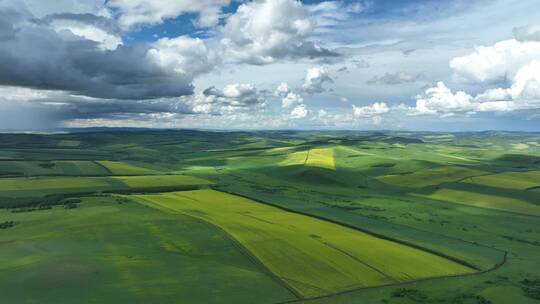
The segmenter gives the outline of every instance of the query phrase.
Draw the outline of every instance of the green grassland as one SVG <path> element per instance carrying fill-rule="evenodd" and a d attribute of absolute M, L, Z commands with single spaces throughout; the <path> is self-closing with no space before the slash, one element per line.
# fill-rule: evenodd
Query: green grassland
<path fill-rule="evenodd" d="M 483 208 L 493 209 L 518 213 L 526 215 L 531 215 L 540 216 L 540 205 L 535 205 L 519 199 L 515 198 L 499 196 L 453 189 L 441 189 L 427 196 L 432 199 L 448 202 L 473 206 Z"/>
<path fill-rule="evenodd" d="M 284 211 L 280 209 L 260 204 L 244 198 L 211 190 L 197 190 L 151 195 L 136 195 L 137 200 L 164 210 L 178 212 L 207 221 L 220 227 L 234 237 L 244 246 L 275 275 L 303 297 L 315 297 L 365 287 L 389 284 L 436 276 L 453 275 L 473 272 L 473 269 L 430 253 L 389 241 L 377 238 L 362 232 L 317 219 Z"/>
<path fill-rule="evenodd" d="M 158 172 L 152 169 L 142 167 L 125 162 L 101 160 L 97 162 L 104 167 L 109 171 L 110 171 L 112 175 L 138 175 L 157 174 Z"/>
<path fill-rule="evenodd" d="M 519 304 L 540 303 L 540 178 L 540 133 L 486 132 L 473 133 L 309 131 L 210 132 L 193 130 L 86 130 L 82 132 L 55 134 L 0 134 L 0 303 L 378 303 Z"/>
<path fill-rule="evenodd" d="M 192 186 L 210 185 L 212 182 L 200 178 L 183 175 L 150 175 L 148 176 L 125 176 L 103 177 L 67 177 L 63 176 L 49 177 L 6 178 L 0 179 L 0 197 L 8 198 L 41 197 L 48 195 L 71 193 L 85 193 L 109 191 L 148 190 Z"/>
<path fill-rule="evenodd" d="M 48 210 L 13 214 L 6 210 L 0 211 L 0 222 L 11 220 L 17 223 L 14 227 L 0 233 L 0 286 L 2 303 L 172 303 L 177 301 L 191 303 L 269 303 L 294 299 L 293 295 L 247 259 L 244 253 L 228 235 L 221 230 L 192 217 L 161 212 L 136 203 L 125 202 L 119 203 L 112 197 L 85 198 L 78 208 L 70 210 L 58 207 Z M 261 299 L 261 293 L 269 300 Z"/>
<path fill-rule="evenodd" d="M 461 180 L 465 178 L 472 178 L 472 176 L 486 175 L 486 172 L 482 171 L 458 167 L 439 167 L 439 168 L 424 170 L 408 174 L 379 176 L 377 179 L 382 182 L 398 186 L 404 187 L 421 188 L 429 186 L 437 185 L 448 182 L 452 182 Z"/>
<path fill-rule="evenodd" d="M 83 175 L 108 175 L 109 173 L 107 169 L 100 166 L 97 162 L 80 160 L 82 161 L 73 160 L 75 161 L 22 161 L 0 161 L 0 176 L 4 177 L 15 176 L 39 176 L 70 175 L 74 176 Z"/>
<path fill-rule="evenodd" d="M 540 187 L 540 171 L 526 171 L 522 172 L 504 172 L 500 173 L 481 176 L 473 177 L 464 180 L 464 182 L 480 185 L 503 188 L 515 189 L 524 190 L 536 187 Z"/>

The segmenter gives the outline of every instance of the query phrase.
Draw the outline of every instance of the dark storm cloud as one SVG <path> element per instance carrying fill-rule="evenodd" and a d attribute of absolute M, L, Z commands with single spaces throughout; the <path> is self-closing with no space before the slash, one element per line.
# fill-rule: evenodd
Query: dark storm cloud
<path fill-rule="evenodd" d="M 36 20 L 26 10 L 9 6 L 0 1 L 0 85 L 4 85 L 53 90 L 63 90 L 77 94 L 101 98 L 132 99 L 149 99 L 187 95 L 193 92 L 192 80 L 194 76 L 188 73 L 180 73 L 161 67 L 147 56 L 150 45 L 121 46 L 114 50 L 101 50 L 97 42 L 84 39 L 78 36 L 66 37 L 65 33 L 60 34 L 44 25 L 55 17 L 93 23 L 112 29 L 104 19 L 95 16 L 67 14 L 51 16 L 46 20 Z"/>
<path fill-rule="evenodd" d="M 108 118 L 128 118 L 137 117 L 142 114 L 168 113 L 183 114 L 192 114 L 193 112 L 190 106 L 171 99 L 146 101 L 132 100 L 103 100 L 98 99 L 94 100 L 72 100 L 68 103 L 55 106 L 55 117 L 62 120 L 83 119 Z"/>

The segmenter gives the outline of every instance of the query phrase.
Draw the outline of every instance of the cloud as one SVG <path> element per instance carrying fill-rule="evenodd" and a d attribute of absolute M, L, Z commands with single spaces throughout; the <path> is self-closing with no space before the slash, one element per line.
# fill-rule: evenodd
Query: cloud
<path fill-rule="evenodd" d="M 367 82 L 369 84 L 374 85 L 372 84 L 389 85 L 398 85 L 400 84 L 416 82 L 418 78 L 418 75 L 408 74 L 410 73 L 402 72 L 390 73 L 386 72 L 383 76 L 375 76 Z"/>
<path fill-rule="evenodd" d="M 540 109 L 540 60 L 533 60 L 531 63 L 521 68 L 512 80 L 512 85 L 508 88 L 499 88 L 489 89 L 474 97 L 462 91 L 454 93 L 442 82 L 438 82 L 437 86 L 427 89 L 424 94 L 417 97 L 416 106 L 412 109 L 415 114 L 445 114 L 463 112 L 467 113 L 484 112 L 506 112 L 529 109 Z"/>
<path fill-rule="evenodd" d="M 58 16 L 43 20 L 35 19 L 24 7 L 7 5 L 1 1 L 0 8 L 0 31 L 0 85 L 17 86 L 40 89 L 68 91 L 75 94 L 100 98 L 123 99 L 152 99 L 166 97 L 174 97 L 192 94 L 193 90 L 192 82 L 194 77 L 212 69 L 216 62 L 212 53 L 200 40 L 183 36 L 177 38 L 160 40 L 153 44 L 121 45 L 113 50 L 103 46 L 106 40 L 97 43 L 98 38 L 89 36 L 96 35 L 101 27 L 95 27 L 93 31 L 89 30 L 91 22 L 82 22 L 89 17 L 71 15 L 71 21 L 76 19 L 87 28 L 81 32 L 73 29 L 55 30 L 54 20 L 66 20 L 67 16 Z"/>
<path fill-rule="evenodd" d="M 308 114 L 308 109 L 305 104 L 301 104 L 297 106 L 291 111 L 290 116 L 291 119 L 300 119 L 305 118 Z"/>
<path fill-rule="evenodd" d="M 498 42 L 491 46 L 483 46 L 477 47 L 475 52 L 465 56 L 453 58 L 450 62 L 450 67 L 454 70 L 454 75 L 457 80 L 466 81 L 472 83 L 496 83 L 505 82 L 515 76 L 518 70 L 532 60 L 540 58 L 540 42 L 532 41 L 521 42 L 514 39 Z"/>
<path fill-rule="evenodd" d="M 383 103 L 375 103 L 371 105 L 358 107 L 354 105 L 352 106 L 353 112 L 354 117 L 372 117 L 388 113 L 390 110 L 386 103 L 382 102 Z"/>
<path fill-rule="evenodd" d="M 186 103 L 191 105 L 194 113 L 199 113 L 219 115 L 236 112 L 251 111 L 264 108 L 266 105 L 266 99 L 263 92 L 259 91 L 251 84 L 231 84 L 226 86 L 222 89 L 218 89 L 214 87 L 209 87 L 200 94 L 183 97 L 183 99 Z"/>
<path fill-rule="evenodd" d="M 230 0 L 163 0 L 159 1 L 137 0 L 111 0 L 107 2 L 108 6 L 118 11 L 119 24 L 126 30 L 139 25 L 152 25 L 162 23 L 165 19 L 172 18 L 188 13 L 194 13 L 198 14 L 198 18 L 195 24 L 201 27 L 209 27 L 218 24 L 221 14 L 221 8 L 229 5 Z"/>
<path fill-rule="evenodd" d="M 273 94 L 276 97 L 281 97 L 282 104 L 282 108 L 289 108 L 292 106 L 296 106 L 303 105 L 304 101 L 304 98 L 299 94 L 294 92 L 290 89 L 288 84 L 284 82 L 282 82 L 276 89 Z"/>
<path fill-rule="evenodd" d="M 306 92 L 311 94 L 316 93 L 321 93 L 327 90 L 323 87 L 325 83 L 330 83 L 334 81 L 329 75 L 328 70 L 324 67 L 314 67 L 309 69 L 308 69 L 302 89 Z"/>
<path fill-rule="evenodd" d="M 98 47 L 104 50 L 113 50 L 123 43 L 120 34 L 120 30 L 112 20 L 101 16 L 97 16 L 90 14 L 78 14 L 65 13 L 61 14 L 55 14 L 49 15 L 44 18 L 44 21 L 48 23 L 51 28 L 61 35 L 66 31 L 70 32 L 66 34 L 71 34 L 98 43 Z"/>
<path fill-rule="evenodd" d="M 0 104 L 7 105 L 26 104 L 28 108 L 38 109 L 42 109 L 44 115 L 55 118 L 59 120 L 82 119 L 97 118 L 110 118 L 132 116 L 136 116 L 140 114 L 161 113 L 192 113 L 190 107 L 176 98 L 167 98 L 151 100 L 130 100 L 108 99 L 95 98 L 76 95 L 72 95 L 68 92 L 62 91 L 58 91 L 38 90 L 26 88 L 0 86 Z"/>
<path fill-rule="evenodd" d="M 180 36 L 175 38 L 163 38 L 153 43 L 148 51 L 148 57 L 164 69 L 169 70 L 174 74 L 183 75 L 199 75 L 211 71 L 219 62 L 219 56 L 205 45 L 204 41 L 198 38 L 192 38 L 188 36 Z"/>
<path fill-rule="evenodd" d="M 324 1 L 316 4 L 308 5 L 305 7 L 317 25 L 316 32 L 325 33 L 330 32 L 341 23 L 349 19 L 353 15 L 364 11 L 371 7 L 371 2 L 365 1 L 359 1 L 352 3 L 348 3 L 344 1 Z"/>
<path fill-rule="evenodd" d="M 522 42 L 527 41 L 540 41 L 540 24 L 535 24 L 537 25 L 530 25 L 519 27 L 513 28 L 513 32 L 515 39 Z"/>
<path fill-rule="evenodd" d="M 442 82 L 438 82 L 436 86 L 429 88 L 421 95 L 417 97 L 415 108 L 413 110 L 415 114 L 427 114 L 448 113 L 458 111 L 472 111 L 474 108 L 473 103 L 473 97 L 462 91 L 454 93 Z"/>
<path fill-rule="evenodd" d="M 355 65 L 357 68 L 361 68 L 361 69 L 365 68 L 369 68 L 370 66 L 369 62 L 365 61 L 367 60 L 359 59 L 353 59 L 352 61 Z"/>
<path fill-rule="evenodd" d="M 308 58 L 312 59 L 330 57 L 338 57 L 338 54 L 322 47 L 311 41 L 307 40 L 315 25 L 310 19 L 301 2 L 294 0 L 259 0 L 240 5 L 235 13 L 227 18 L 223 27 L 221 44 L 224 50 L 224 56 L 235 59 L 239 61 L 257 65 L 261 65 L 273 63 L 278 59 L 291 58 Z"/>
<path fill-rule="evenodd" d="M 2 0 L 5 2 L 17 2 L 25 6 L 31 14 L 38 18 L 42 18 L 52 14 L 64 13 L 73 14 L 89 14 L 107 17 L 110 17 L 111 13 L 104 5 L 104 0 L 56 0 L 52 1 L 34 0 Z"/>
<path fill-rule="evenodd" d="M 478 112 L 509 112 L 530 109 L 540 109 L 540 43 L 532 41 L 505 40 L 490 46 L 477 48 L 475 52 L 468 55 L 452 59 L 450 65 L 454 70 L 454 74 L 461 79 L 466 79 L 469 83 L 480 85 L 484 84 L 501 85 L 490 88 L 475 96 L 462 91 L 454 93 L 442 82 L 438 82 L 436 86 L 428 89 L 421 95 L 417 97 L 416 104 L 411 110 L 416 114 L 436 114 L 451 115 L 457 113 L 465 113 L 470 114 Z M 527 27 L 515 29 L 513 34 L 523 36 L 527 33 L 535 33 Z"/>
<path fill-rule="evenodd" d="M 291 92 L 287 93 L 282 99 L 282 107 L 284 108 L 288 108 L 292 106 L 297 105 L 303 104 L 304 99 L 298 94 Z"/>
<path fill-rule="evenodd" d="M 198 115 L 203 114 L 214 115 L 235 115 L 239 113 L 250 113 L 254 115 L 265 108 L 266 104 L 265 92 L 257 90 L 252 84 L 230 84 L 221 89 L 211 87 L 200 93 L 176 98 L 163 98 L 148 100 L 132 100 L 104 99 L 73 95 L 63 91 L 50 91 L 13 87 L 0 86 L 0 109 L 20 107 L 35 111 L 42 111 L 48 120 L 54 120 L 58 123 L 62 122 L 67 123 L 74 120 L 119 119 L 148 119 L 152 114 L 154 118 L 160 115 Z"/>
<path fill-rule="evenodd" d="M 290 89 L 288 83 L 284 82 L 282 82 L 275 90 L 273 95 L 277 97 L 281 96 L 282 97 L 287 95 L 290 91 Z"/>
<path fill-rule="evenodd" d="M 501 88 L 490 89 L 479 95 L 475 98 L 480 102 L 498 102 L 497 107 L 500 108 L 503 103 L 507 106 L 503 109 L 506 111 L 518 109 L 540 108 L 540 60 L 534 60 L 527 65 L 521 68 L 513 79 L 510 87 L 505 89 Z"/>

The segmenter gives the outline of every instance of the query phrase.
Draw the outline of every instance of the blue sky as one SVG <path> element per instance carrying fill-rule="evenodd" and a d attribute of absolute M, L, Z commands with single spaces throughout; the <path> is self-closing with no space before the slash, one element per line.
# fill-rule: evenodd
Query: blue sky
<path fill-rule="evenodd" d="M 0 0 L 0 130 L 39 130 L 70 127 L 135 127 L 237 129 L 375 129 L 461 131 L 494 129 L 540 131 L 540 13 L 534 0 L 422 1 L 368 0 L 364 1 L 266 0 L 243 1 L 221 0 L 59 0 L 49 4 L 39 0 Z"/>

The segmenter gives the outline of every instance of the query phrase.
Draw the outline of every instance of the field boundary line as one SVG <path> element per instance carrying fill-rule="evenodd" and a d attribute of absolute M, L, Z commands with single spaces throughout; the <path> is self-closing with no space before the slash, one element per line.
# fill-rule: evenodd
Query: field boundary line
<path fill-rule="evenodd" d="M 525 191 L 533 191 L 537 189 L 540 189 L 540 185 L 531 187 L 525 189 Z"/>
<path fill-rule="evenodd" d="M 308 165 L 309 157 L 311 149 L 311 148 L 307 150 L 306 156 L 304 161 L 303 166 L 307 166 Z"/>
<path fill-rule="evenodd" d="M 112 170 L 111 170 L 107 167 L 99 162 L 100 161 L 94 160 L 91 161 L 91 162 L 105 170 L 108 174 L 112 175 L 113 174 Z"/>
<path fill-rule="evenodd" d="M 382 271 L 362 260 L 346 251 L 339 248 L 328 242 L 321 242 L 325 245 L 335 250 L 344 254 L 352 259 L 369 268 L 380 274 L 386 278 L 392 281 L 395 281 L 395 279 L 390 277 L 390 276 Z"/>

